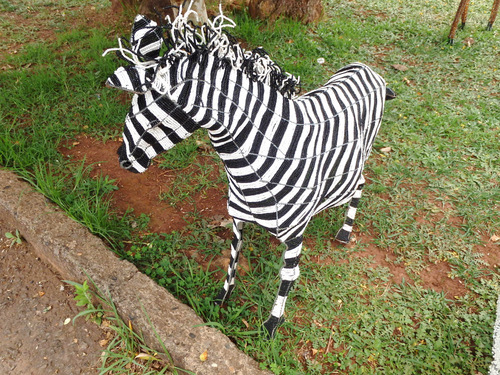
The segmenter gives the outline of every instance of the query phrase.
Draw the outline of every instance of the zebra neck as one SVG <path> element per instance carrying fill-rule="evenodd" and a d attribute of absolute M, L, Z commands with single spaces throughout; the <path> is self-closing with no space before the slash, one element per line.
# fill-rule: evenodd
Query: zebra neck
<path fill-rule="evenodd" d="M 297 125 L 297 121 L 290 121 L 296 111 L 293 101 L 286 98 L 276 90 L 261 82 L 255 81 L 240 71 L 228 67 L 216 75 L 217 87 L 212 87 L 206 104 L 207 108 L 216 108 L 212 113 L 213 122 L 208 128 L 210 138 L 215 149 L 223 160 L 233 160 L 237 158 L 245 158 L 249 160 L 262 152 L 261 148 L 265 146 L 271 156 L 280 152 L 279 147 L 286 133 L 293 134 Z"/>

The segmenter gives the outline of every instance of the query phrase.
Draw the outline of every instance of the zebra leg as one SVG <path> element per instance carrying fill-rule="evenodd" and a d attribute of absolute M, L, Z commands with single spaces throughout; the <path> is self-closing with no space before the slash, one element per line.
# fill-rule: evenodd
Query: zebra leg
<path fill-rule="evenodd" d="M 342 228 L 339 230 L 336 236 L 336 240 L 343 243 L 349 243 L 350 238 L 355 217 L 357 210 L 358 205 L 362 194 L 362 190 L 364 185 L 364 180 L 357 188 L 349 204 L 349 205 Z"/>
<path fill-rule="evenodd" d="M 227 276 L 223 288 L 219 292 L 215 298 L 214 302 L 220 306 L 226 299 L 228 299 L 235 285 L 235 277 L 239 255 L 241 249 L 242 241 L 243 228 L 244 222 L 234 219 L 233 222 L 233 239 L 231 245 L 231 253 L 230 262 L 228 267 Z"/>
<path fill-rule="evenodd" d="M 299 267 L 299 262 L 302 245 L 302 236 L 300 236 L 284 242 L 287 247 L 284 253 L 283 258 L 284 263 L 280 271 L 280 276 L 281 280 L 278 294 L 276 298 L 269 318 L 263 324 L 268 338 L 273 338 L 278 327 L 283 323 L 284 319 L 283 315 L 287 298 L 290 291 L 295 281 L 299 276 L 300 272 Z"/>

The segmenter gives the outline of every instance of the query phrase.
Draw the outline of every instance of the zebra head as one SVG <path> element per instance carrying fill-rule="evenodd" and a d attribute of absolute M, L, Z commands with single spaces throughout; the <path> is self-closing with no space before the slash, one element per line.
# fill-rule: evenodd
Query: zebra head
<path fill-rule="evenodd" d="M 136 173 L 142 173 L 150 166 L 151 160 L 161 153 L 170 149 L 189 136 L 201 126 L 191 118 L 168 93 L 161 93 L 151 87 L 142 92 L 139 91 L 150 84 L 142 80 L 147 74 L 139 75 L 133 66 L 128 69 L 121 68 L 108 80 L 108 84 L 117 80 L 117 73 L 127 77 L 126 84 L 131 84 L 137 77 L 137 86 L 133 88 L 136 93 L 133 97 L 131 107 L 125 119 L 125 124 L 123 134 L 123 142 L 118 151 L 120 167 Z M 130 79 L 131 71 L 135 78 Z M 163 85 L 167 84 L 166 80 Z"/>
<path fill-rule="evenodd" d="M 170 94 L 172 87 L 180 77 L 171 78 L 170 71 L 172 63 L 179 64 L 178 59 L 170 59 L 160 55 L 160 49 L 166 45 L 162 28 L 152 21 L 140 15 L 135 18 L 128 47 L 123 46 L 126 42 L 119 39 L 119 48 L 111 49 L 105 52 L 116 51 L 118 56 L 128 61 L 130 65 L 118 68 L 106 81 L 106 86 L 134 93 L 130 110 L 125 119 L 125 125 L 123 133 L 123 142 L 118 151 L 120 167 L 136 173 L 142 173 L 150 166 L 151 160 L 160 153 L 169 149 L 192 134 L 200 126 L 187 116 Z"/>
<path fill-rule="evenodd" d="M 210 114 L 210 108 L 206 108 L 201 87 L 205 85 L 216 85 L 221 82 L 212 82 L 214 75 L 211 70 L 228 67 L 242 71 L 253 80 L 264 82 L 290 98 L 298 93 L 299 79 L 284 71 L 269 58 L 268 54 L 261 48 L 257 48 L 252 51 L 245 51 L 239 44 L 225 29 L 234 27 L 236 23 L 223 15 L 220 9 L 220 15 L 200 26 L 195 25 L 188 19 L 193 12 L 189 7 L 186 12 L 181 12 L 172 22 L 168 16 L 166 25 L 159 25 L 143 16 L 137 16 L 132 27 L 130 41 L 119 39 L 119 47 L 110 49 L 105 52 L 116 51 L 119 57 L 129 62 L 129 66 L 119 67 L 107 81 L 106 85 L 134 93 L 131 109 L 126 117 L 123 138 L 123 145 L 118 150 L 120 166 L 134 172 L 143 172 L 149 167 L 152 158 L 186 138 L 201 126 L 208 128 L 216 116 Z"/>

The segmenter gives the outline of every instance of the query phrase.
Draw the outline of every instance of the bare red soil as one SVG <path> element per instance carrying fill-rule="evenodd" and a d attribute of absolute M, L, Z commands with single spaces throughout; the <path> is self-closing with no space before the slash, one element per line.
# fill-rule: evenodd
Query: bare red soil
<path fill-rule="evenodd" d="M 209 222 L 219 223 L 230 220 L 226 209 L 225 186 L 221 186 L 197 193 L 187 202 L 173 206 L 166 201 L 159 198 L 161 192 L 170 189 L 178 173 L 186 173 L 186 171 L 172 171 L 161 169 L 153 164 L 148 171 L 142 174 L 134 174 L 120 168 L 117 161 L 116 149 L 120 146 L 120 141 L 108 141 L 104 143 L 86 136 L 82 136 L 75 141 L 71 147 L 62 149 L 63 154 L 76 160 L 86 160 L 87 165 L 93 164 L 93 173 L 107 175 L 116 181 L 119 190 L 114 191 L 112 201 L 118 212 L 123 213 L 132 208 L 135 215 L 144 214 L 150 216 L 150 229 L 155 232 L 164 233 L 183 230 L 189 221 L 189 213 L 195 206 L 198 213 Z M 352 253 L 351 258 L 362 257 L 373 259 L 373 267 L 381 266 L 388 268 L 392 275 L 391 280 L 395 285 L 403 282 L 414 283 L 411 276 L 406 272 L 405 266 L 396 262 L 396 256 L 390 252 L 377 246 L 373 236 L 363 232 L 362 239 L 365 244 L 364 250 Z M 461 280 L 448 277 L 451 269 L 447 262 L 431 263 L 420 273 L 421 283 L 425 288 L 429 288 L 439 292 L 444 292 L 448 298 L 463 296 L 467 291 Z M 490 264 L 498 264 L 498 254 L 486 248 L 482 249 L 489 259 Z M 232 235 L 228 229 L 224 236 L 228 238 Z"/>

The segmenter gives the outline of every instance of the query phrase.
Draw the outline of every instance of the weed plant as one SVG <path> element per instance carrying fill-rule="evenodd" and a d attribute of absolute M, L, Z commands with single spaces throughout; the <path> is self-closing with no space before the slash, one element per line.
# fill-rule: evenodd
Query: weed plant
<path fill-rule="evenodd" d="M 104 141 L 119 136 L 126 107 L 114 91 L 104 89 L 102 84 L 116 66 L 116 61 L 99 57 L 103 50 L 115 44 L 109 28 L 70 27 L 62 18 L 78 10 L 77 4 L 57 6 L 40 0 L 35 3 L 0 2 L 1 10 L 22 13 L 44 3 L 45 10 L 28 14 L 49 23 L 48 11 L 54 7 L 56 42 L 32 40 L 30 27 L 1 20 L 11 31 L 4 34 L 15 42 L 29 40 L 17 53 L 3 59 L 0 77 L 0 164 L 14 170 L 91 229 L 117 245 L 130 238 L 134 244 L 121 254 L 193 308 L 207 323 L 224 331 L 244 350 L 276 374 L 486 374 L 489 368 L 496 298 L 500 292 L 498 267 L 500 192 L 499 173 L 500 103 L 498 99 L 498 63 L 500 39 L 497 28 L 488 33 L 484 29 L 492 1 L 478 0 L 471 5 L 467 27 L 458 33 L 455 46 L 445 44 L 457 4 L 451 0 L 436 3 L 426 0 L 324 1 L 325 17 L 316 25 L 305 26 L 285 19 L 273 23 L 252 20 L 245 12 L 233 16 L 239 26 L 234 33 L 250 47 L 263 46 L 286 70 L 301 76 L 304 92 L 324 83 L 337 69 L 353 61 L 362 61 L 381 73 L 399 96 L 387 104 L 382 128 L 366 168 L 367 183 L 355 227 L 357 241 L 344 248 L 332 240 L 343 219 L 343 208 L 331 209 L 316 216 L 308 226 L 300 279 L 287 306 L 287 320 L 273 341 L 264 341 L 258 332 L 271 307 L 277 287 L 282 247 L 277 247 L 268 234 L 251 224 L 246 231 L 243 255 L 250 266 L 239 278 L 231 300 L 222 309 L 211 304 L 223 278 L 214 265 L 229 245 L 196 211 L 191 214 L 195 219 L 183 232 L 134 236 L 129 230 L 129 214 L 123 218 L 114 214 L 108 198 L 115 185 L 107 176 L 94 176 L 85 165 L 70 162 L 57 153 L 58 146 L 84 132 Z M 164 168 L 179 170 L 173 189 L 161 196 L 174 204 L 223 182 L 223 173 L 213 173 L 213 164 L 201 163 L 196 141 L 207 142 L 202 134 L 158 160 Z M 431 285 L 424 275 L 437 272 L 443 285 Z"/>
<path fill-rule="evenodd" d="M 101 364 L 98 375 L 127 374 L 158 375 L 162 374 L 177 375 L 181 369 L 172 365 L 172 360 L 161 340 L 157 337 L 164 352 L 158 353 L 146 345 L 141 334 L 135 331 L 130 321 L 126 322 L 121 318 L 115 305 L 110 296 L 106 296 L 95 284 L 92 279 L 90 284 L 85 280 L 82 284 L 72 281 L 64 281 L 75 288 L 75 297 L 76 305 L 85 308 L 73 318 L 73 325 L 78 317 L 84 317 L 91 320 L 107 331 L 107 339 L 101 343 L 107 344 L 101 356 Z M 189 371 L 182 370 L 182 373 L 193 374 Z"/>

